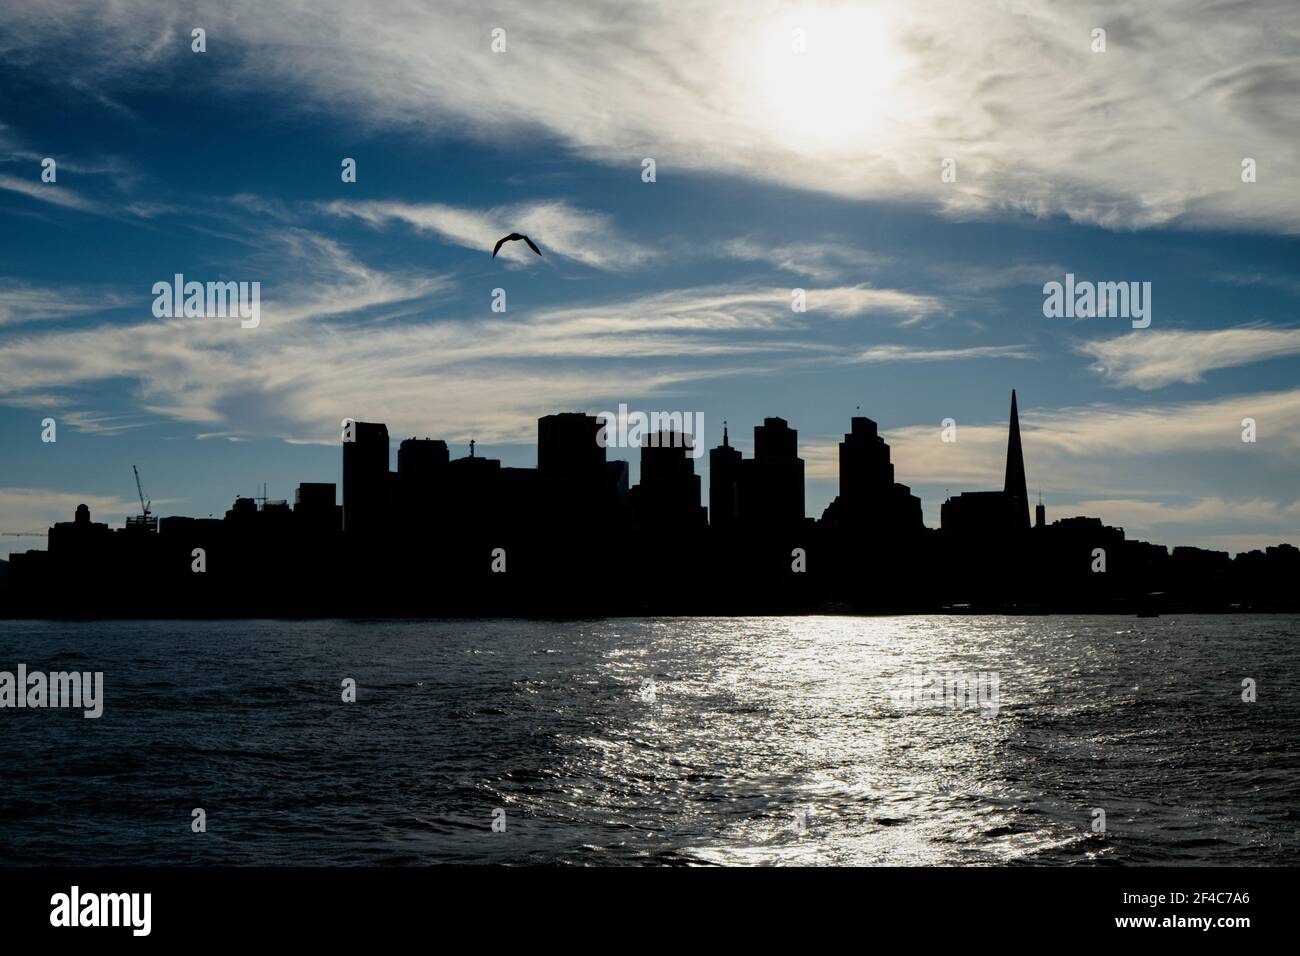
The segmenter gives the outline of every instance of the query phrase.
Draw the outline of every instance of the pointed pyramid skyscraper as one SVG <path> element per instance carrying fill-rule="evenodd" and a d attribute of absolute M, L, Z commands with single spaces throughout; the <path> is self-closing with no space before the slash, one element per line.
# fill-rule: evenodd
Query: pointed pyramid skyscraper
<path fill-rule="evenodd" d="M 1030 525 L 1029 507 L 1027 497 L 1027 487 L 1019 426 L 1016 393 L 1013 388 L 1011 403 L 1010 422 L 1004 486 L 1004 493 L 1015 499 L 1014 510 L 1016 526 L 1028 529 Z"/>

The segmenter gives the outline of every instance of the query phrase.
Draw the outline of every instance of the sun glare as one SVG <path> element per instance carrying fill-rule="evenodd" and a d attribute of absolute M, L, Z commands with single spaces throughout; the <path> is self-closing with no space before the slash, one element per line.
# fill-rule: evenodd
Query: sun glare
<path fill-rule="evenodd" d="M 902 61 L 890 38 L 886 20 L 880 11 L 859 4 L 829 8 L 820 5 L 792 12 L 763 24 L 738 53 L 746 88 L 742 94 L 746 114 L 769 134 L 779 136 L 796 152 L 835 153 L 880 149 L 879 139 L 897 114 Z"/>

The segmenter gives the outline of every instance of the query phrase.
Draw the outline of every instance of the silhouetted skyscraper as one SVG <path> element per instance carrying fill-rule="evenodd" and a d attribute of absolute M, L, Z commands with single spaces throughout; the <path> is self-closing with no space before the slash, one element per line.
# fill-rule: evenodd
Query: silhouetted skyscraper
<path fill-rule="evenodd" d="M 753 526 L 770 527 L 796 525 L 804 520 L 804 461 L 797 457 L 797 431 L 790 428 L 784 419 L 770 417 L 754 429 L 754 459 L 743 461 L 739 491 L 738 513 L 742 521 Z"/>
<path fill-rule="evenodd" d="M 545 416 L 538 419 L 538 468 L 544 475 L 561 476 L 584 476 L 603 472 L 607 450 L 597 440 L 602 424 L 601 418 L 581 413 L 559 413 Z"/>
<path fill-rule="evenodd" d="M 1016 393 L 1014 388 L 1012 394 L 1004 487 L 1004 492 L 1015 500 L 1015 525 L 1027 530 L 1030 525 L 1026 481 L 1018 417 Z"/>
<path fill-rule="evenodd" d="M 906 485 L 896 482 L 889 446 L 879 434 L 876 422 L 863 416 L 854 416 L 851 421 L 851 430 L 839 445 L 839 465 L 840 489 L 837 497 L 824 512 L 823 519 L 833 526 L 855 526 L 878 533 L 894 533 L 919 531 L 924 528 L 920 499 Z"/>
<path fill-rule="evenodd" d="M 1017 397 L 1014 389 L 1012 395 L 1004 486 L 1002 491 L 970 492 L 951 497 L 941 507 L 942 531 L 952 539 L 964 539 L 969 542 L 999 540 L 1028 530 L 1030 526 L 1029 508 L 1018 418 Z"/>
<path fill-rule="evenodd" d="M 698 529 L 707 525 L 707 513 L 701 503 L 701 479 L 694 471 L 694 460 L 684 442 L 695 439 L 676 432 L 662 432 L 642 437 L 640 463 L 640 481 L 632 491 L 633 507 L 637 522 L 644 528 L 656 530 Z"/>
<path fill-rule="evenodd" d="M 449 452 L 446 442 L 441 440 L 409 438 L 400 443 L 397 456 L 398 469 L 393 482 L 397 493 L 392 513 L 395 519 L 404 522 L 413 522 L 427 533 L 431 530 L 429 526 L 437 520 L 439 506 L 444 500 L 449 466 Z"/>
<path fill-rule="evenodd" d="M 608 520 L 618 494 L 619 471 L 608 467 L 606 446 L 599 441 L 603 422 L 601 418 L 583 413 L 559 413 L 538 418 L 538 470 L 544 492 L 551 504 L 549 520 L 567 522 L 569 528 Z"/>
<path fill-rule="evenodd" d="M 389 473 L 389 435 L 385 424 L 356 421 L 352 423 L 353 441 L 343 441 L 343 492 L 344 530 L 350 533 L 375 533 L 383 529 L 386 519 L 390 486 Z"/>
<path fill-rule="evenodd" d="M 738 489 L 740 478 L 742 456 L 739 450 L 731 446 L 725 421 L 722 445 L 710 450 L 709 522 L 712 527 L 726 529 L 735 526 L 738 512 Z"/>
<path fill-rule="evenodd" d="M 878 434 L 877 423 L 866 417 L 856 416 L 851 419 L 851 430 L 839 445 L 839 494 L 847 503 L 887 494 L 894 484 L 894 468 L 890 460 L 889 447 Z"/>

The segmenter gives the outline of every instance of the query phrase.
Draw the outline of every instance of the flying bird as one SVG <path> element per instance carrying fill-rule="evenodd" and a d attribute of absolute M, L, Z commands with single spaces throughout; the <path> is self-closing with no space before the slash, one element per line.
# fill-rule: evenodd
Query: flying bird
<path fill-rule="evenodd" d="M 517 233 L 511 233 L 496 242 L 491 258 L 495 258 L 497 253 L 503 244 L 508 241 L 523 240 L 533 252 L 540 256 L 542 255 L 538 247 L 528 236 Z"/>

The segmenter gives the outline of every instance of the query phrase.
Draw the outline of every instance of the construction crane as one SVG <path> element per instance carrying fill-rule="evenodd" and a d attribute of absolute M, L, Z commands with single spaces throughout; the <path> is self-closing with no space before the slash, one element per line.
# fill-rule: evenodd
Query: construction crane
<path fill-rule="evenodd" d="M 0 532 L 0 535 L 6 536 L 25 537 L 23 536 L 41 537 L 45 536 L 45 532 Z"/>
<path fill-rule="evenodd" d="M 132 465 L 141 507 L 141 514 L 137 516 L 128 516 L 125 521 L 128 529 L 136 529 L 146 531 L 157 531 L 157 519 L 151 515 L 151 500 L 146 501 L 137 467 Z"/>

